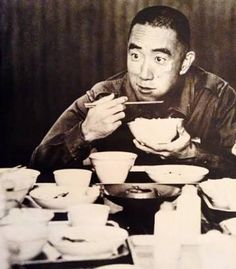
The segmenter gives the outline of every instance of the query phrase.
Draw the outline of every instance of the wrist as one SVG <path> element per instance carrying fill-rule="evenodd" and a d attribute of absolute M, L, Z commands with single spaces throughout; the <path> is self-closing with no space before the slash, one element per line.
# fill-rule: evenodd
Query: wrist
<path fill-rule="evenodd" d="M 188 154 L 187 158 L 195 158 L 197 155 L 197 151 L 198 153 L 197 149 L 197 145 L 196 147 L 195 143 L 191 143 L 188 149 L 188 153 L 187 156 Z"/>
<path fill-rule="evenodd" d="M 81 135 L 84 141 L 87 142 L 92 142 L 94 140 L 91 135 L 91 133 L 88 129 L 85 122 L 84 121 L 81 125 Z"/>

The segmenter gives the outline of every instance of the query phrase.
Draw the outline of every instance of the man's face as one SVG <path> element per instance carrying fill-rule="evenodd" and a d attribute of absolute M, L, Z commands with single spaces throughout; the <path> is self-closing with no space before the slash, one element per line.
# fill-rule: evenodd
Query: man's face
<path fill-rule="evenodd" d="M 128 73 L 131 85 L 138 99 L 147 101 L 160 99 L 175 86 L 179 78 L 179 74 L 182 64 L 184 48 L 177 39 L 175 31 L 171 29 L 149 26 L 151 25 L 146 25 L 136 24 L 133 28 L 131 32 L 128 44 L 128 54 L 127 59 Z"/>

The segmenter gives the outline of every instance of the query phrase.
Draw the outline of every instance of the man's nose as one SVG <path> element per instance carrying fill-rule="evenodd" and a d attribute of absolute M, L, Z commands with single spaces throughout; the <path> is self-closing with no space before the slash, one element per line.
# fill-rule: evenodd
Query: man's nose
<path fill-rule="evenodd" d="M 153 73 L 147 61 L 144 61 L 142 65 L 141 66 L 140 74 L 139 75 L 140 79 L 145 80 L 152 80 L 154 76 L 153 77 Z"/>

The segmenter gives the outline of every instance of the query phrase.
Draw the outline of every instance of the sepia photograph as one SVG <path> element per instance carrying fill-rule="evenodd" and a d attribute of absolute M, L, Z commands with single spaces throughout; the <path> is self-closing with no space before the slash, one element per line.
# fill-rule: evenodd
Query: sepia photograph
<path fill-rule="evenodd" d="M 221 269 L 236 269 L 236 30 L 236 5 L 234 0 L 0 0 L 0 110 L 1 120 L 0 143 L 0 269 Z"/>

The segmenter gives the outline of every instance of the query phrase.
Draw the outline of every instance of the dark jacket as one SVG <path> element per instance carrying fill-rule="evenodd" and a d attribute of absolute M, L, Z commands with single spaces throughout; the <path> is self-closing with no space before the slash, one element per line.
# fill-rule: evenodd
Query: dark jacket
<path fill-rule="evenodd" d="M 235 157 L 232 155 L 231 150 L 236 140 L 236 93 L 234 89 L 230 87 L 228 83 L 219 77 L 200 68 L 196 67 L 192 67 L 186 75 L 180 85 L 165 98 L 164 104 L 145 112 L 133 109 L 125 111 L 127 116 L 126 121 L 132 120 L 132 118 L 139 116 L 138 113 L 146 113 L 145 117 L 164 117 L 171 116 L 184 118 L 185 127 L 192 138 L 200 138 L 201 143 L 197 144 L 198 152 L 197 156 L 190 160 L 166 160 L 165 162 L 184 162 L 195 164 L 203 165 L 213 169 L 234 167 L 235 161 Z M 163 162 L 157 155 L 147 154 L 135 148 L 132 141 L 133 138 L 125 123 L 109 137 L 95 141 L 90 144 L 84 141 L 81 131 L 81 124 L 87 115 L 87 110 L 84 106 L 84 102 L 92 102 L 109 93 L 114 92 L 117 96 L 126 95 L 130 101 L 134 101 L 132 91 L 126 71 L 108 80 L 98 83 L 84 95 L 76 100 L 59 118 L 33 153 L 31 160 L 31 167 L 41 170 L 54 170 L 59 168 L 72 167 L 78 167 L 82 165 L 83 161 L 89 154 L 92 148 L 99 150 L 123 150 L 137 152 L 139 156 L 137 160 L 136 164 L 158 164 Z"/>

